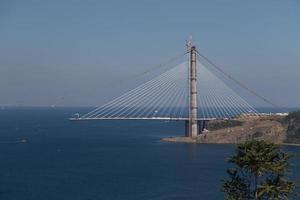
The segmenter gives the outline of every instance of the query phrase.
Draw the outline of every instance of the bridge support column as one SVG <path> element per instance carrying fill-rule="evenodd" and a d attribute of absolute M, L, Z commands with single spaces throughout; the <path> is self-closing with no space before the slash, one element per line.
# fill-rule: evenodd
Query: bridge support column
<path fill-rule="evenodd" d="M 188 137 L 189 137 L 189 131 L 190 129 L 189 124 L 189 120 L 186 120 L 185 123 L 185 136 Z"/>
<path fill-rule="evenodd" d="M 193 138 L 197 137 L 198 133 L 198 128 L 197 117 L 198 119 L 197 112 L 197 85 L 196 58 L 196 47 L 194 46 L 192 46 L 190 50 L 190 75 L 189 79 L 190 85 L 190 100 L 189 104 L 190 108 L 189 125 L 189 136 Z"/>
<path fill-rule="evenodd" d="M 198 121 L 198 128 L 199 134 L 203 132 L 204 130 L 205 128 L 206 130 L 207 121 L 205 120 L 202 120 Z"/>

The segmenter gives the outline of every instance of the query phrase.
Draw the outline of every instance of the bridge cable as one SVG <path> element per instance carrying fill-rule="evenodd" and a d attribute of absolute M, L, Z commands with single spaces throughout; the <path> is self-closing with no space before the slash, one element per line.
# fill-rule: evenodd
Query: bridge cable
<path fill-rule="evenodd" d="M 200 56 L 204 59 L 216 69 L 224 75 L 229 79 L 231 80 L 247 91 L 249 92 L 258 98 L 271 105 L 277 108 L 283 109 L 282 108 L 282 107 L 272 102 L 259 94 L 250 88 L 240 81 L 236 79 L 229 74 L 227 73 L 223 70 L 217 65 L 208 58 L 202 54 L 200 52 L 196 51 L 199 56 Z"/>
<path fill-rule="evenodd" d="M 127 76 L 127 77 L 122 80 L 114 81 L 112 83 L 108 83 L 103 86 L 106 86 L 112 87 L 120 85 L 129 80 L 135 79 L 135 80 L 148 74 L 158 69 L 166 67 L 169 64 L 181 58 L 189 53 L 189 51 L 185 51 L 184 53 L 181 53 L 175 56 L 164 62 L 157 65 L 155 65 L 144 71 L 140 73 Z"/>
<path fill-rule="evenodd" d="M 184 53 L 181 53 L 172 58 L 168 60 L 163 63 L 156 65 L 149 69 L 141 73 L 135 75 L 129 76 L 128 77 L 123 79 L 116 82 L 116 81 L 109 83 L 104 84 L 104 87 L 112 87 L 120 85 L 129 80 L 136 79 L 141 77 L 147 74 L 160 68 L 166 67 L 169 64 L 181 58 L 189 53 L 189 51 L 185 51 Z M 102 106 L 100 105 L 95 107 L 98 108 L 92 111 L 90 112 L 83 115 L 86 116 L 95 112 L 101 108 Z"/>

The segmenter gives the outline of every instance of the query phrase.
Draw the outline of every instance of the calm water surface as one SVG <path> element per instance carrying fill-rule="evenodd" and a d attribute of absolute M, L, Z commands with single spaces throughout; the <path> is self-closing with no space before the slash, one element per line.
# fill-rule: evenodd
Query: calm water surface
<path fill-rule="evenodd" d="M 224 162 L 235 150 L 233 145 L 176 144 L 160 142 L 160 137 L 182 135 L 184 131 L 184 125 L 180 122 L 138 121 L 106 121 L 72 122 L 68 121 L 68 117 L 79 109 L 63 108 L 18 108 L 0 109 L 0 199 L 11 200 L 94 200 L 98 199 L 111 200 L 165 200 L 186 199 L 190 200 L 203 199 L 223 199 L 220 191 L 221 179 L 226 178 L 225 169 L 231 166 Z M 295 159 L 295 177 L 300 177 L 299 165 L 300 159 Z M 287 150 L 300 153 L 300 148 L 294 147 L 285 147 Z M 27 143 L 20 143 L 22 138 L 27 138 Z M 90 110 L 81 108 L 81 112 Z"/>

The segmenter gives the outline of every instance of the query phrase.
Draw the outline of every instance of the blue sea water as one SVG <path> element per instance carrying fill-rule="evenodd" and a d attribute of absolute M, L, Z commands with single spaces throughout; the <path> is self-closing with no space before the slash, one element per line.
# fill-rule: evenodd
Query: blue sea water
<path fill-rule="evenodd" d="M 182 135 L 184 131 L 184 125 L 180 122 L 150 121 L 96 121 L 72 122 L 68 120 L 72 113 L 91 110 L 86 108 L 33 108 L 7 108 L 0 110 L 0 199 L 7 200 L 132 200 L 165 200 L 186 199 L 190 200 L 209 199 L 224 199 L 220 191 L 221 179 L 226 178 L 225 170 L 231 166 L 224 161 L 234 152 L 234 145 L 218 145 L 169 143 L 161 142 L 160 137 Z M 300 159 L 293 159 L 295 165 L 293 177 L 300 177 L 299 165 Z M 300 147 L 283 147 L 292 152 L 300 153 Z M 27 139 L 26 143 L 19 142 L 23 139 Z"/>

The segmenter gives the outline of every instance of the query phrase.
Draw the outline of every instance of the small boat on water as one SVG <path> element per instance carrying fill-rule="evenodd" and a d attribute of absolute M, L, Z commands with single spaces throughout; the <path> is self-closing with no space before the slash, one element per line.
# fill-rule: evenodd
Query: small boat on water
<path fill-rule="evenodd" d="M 27 143 L 27 139 L 24 138 L 19 142 L 23 143 Z"/>

